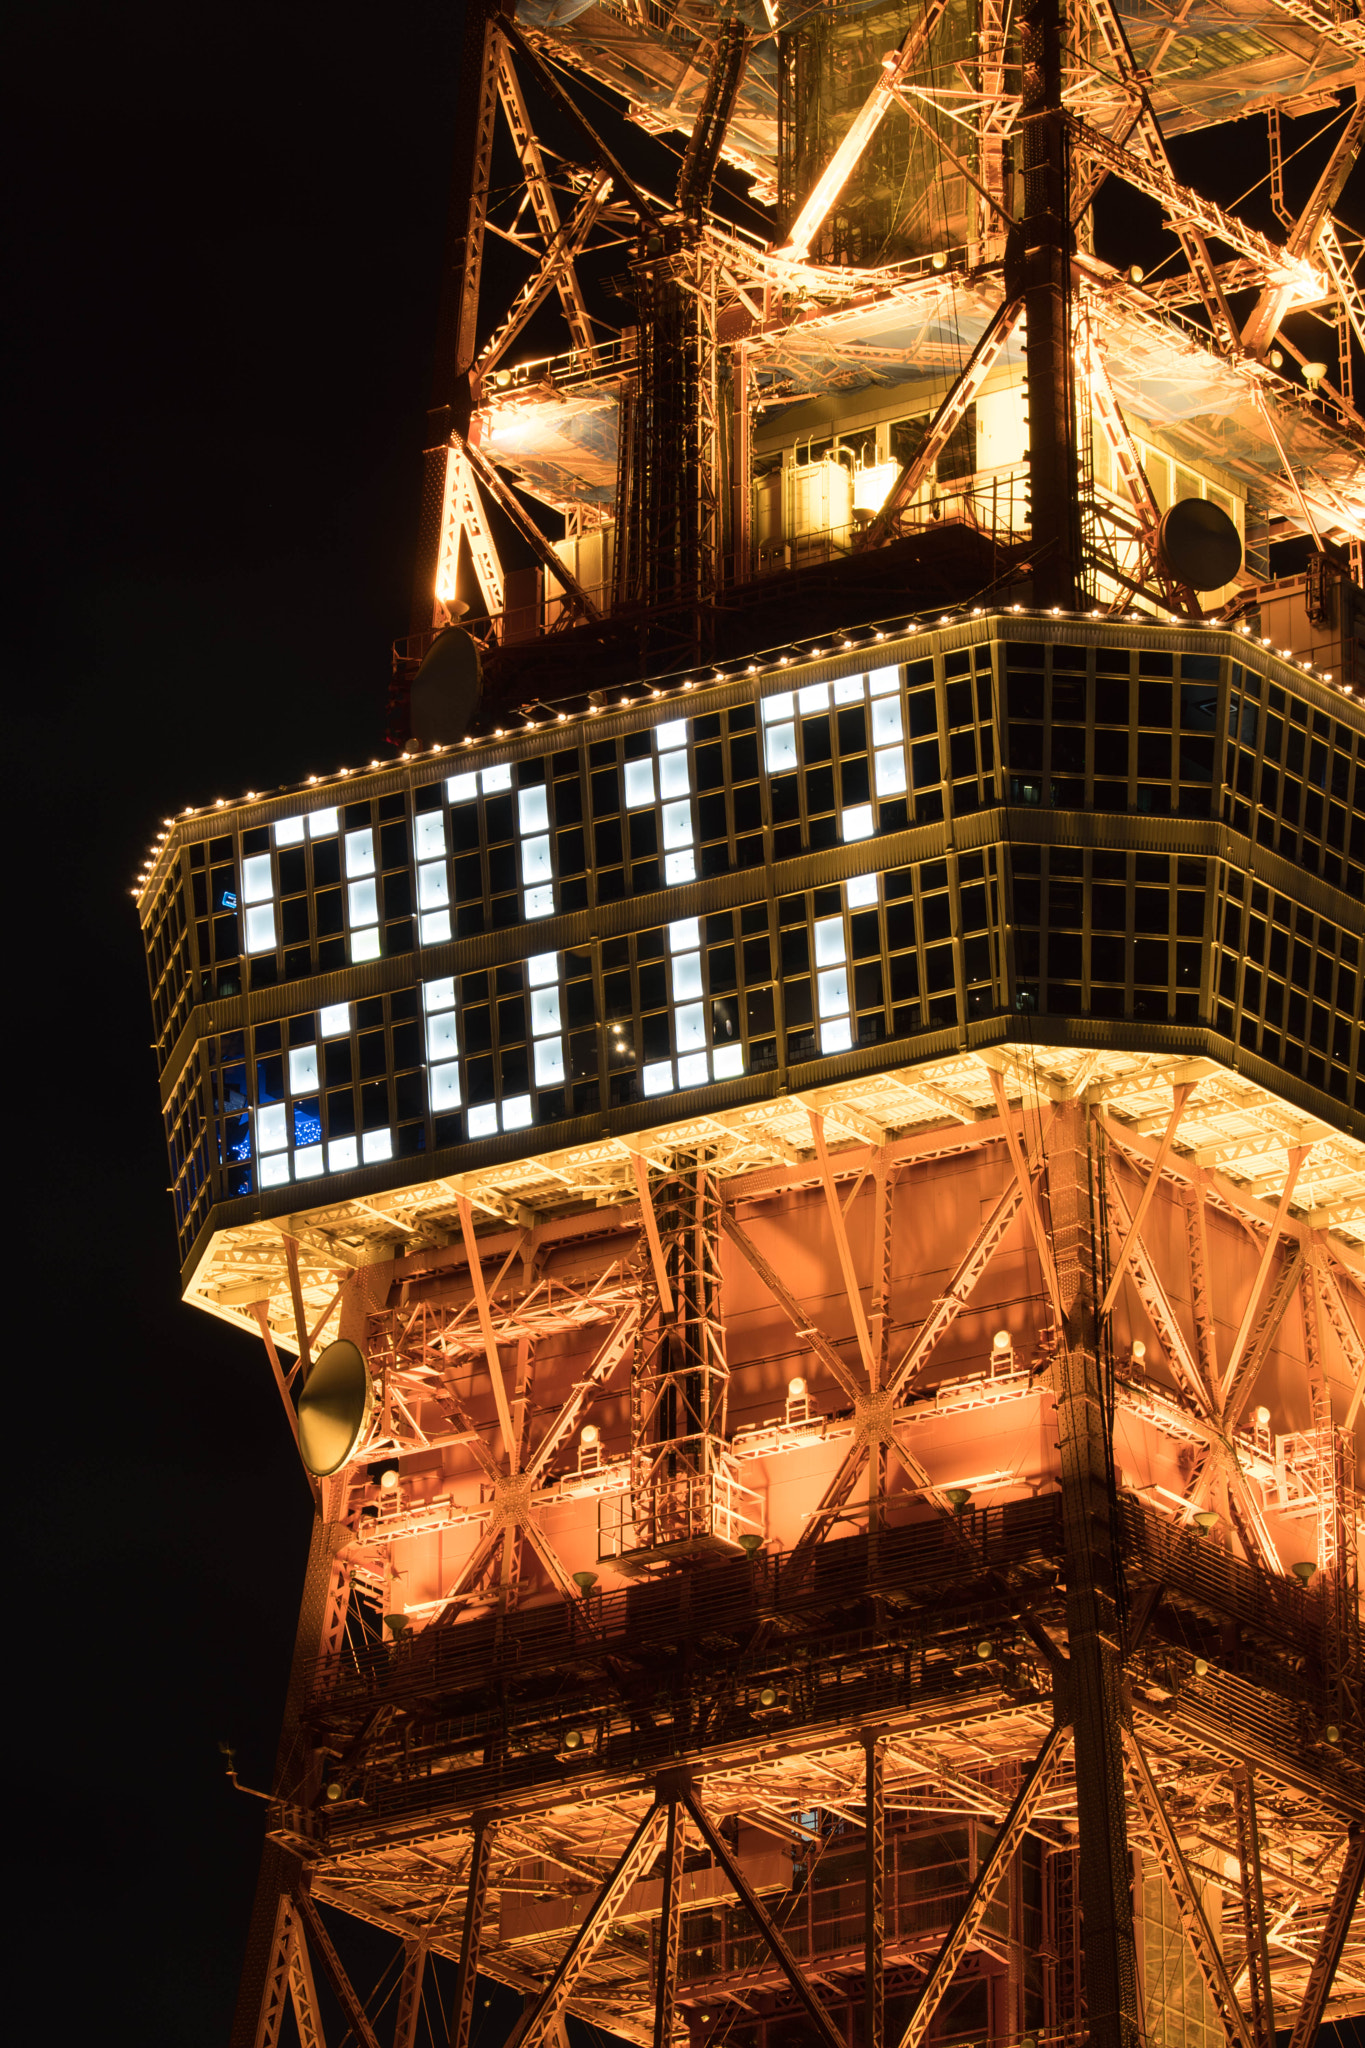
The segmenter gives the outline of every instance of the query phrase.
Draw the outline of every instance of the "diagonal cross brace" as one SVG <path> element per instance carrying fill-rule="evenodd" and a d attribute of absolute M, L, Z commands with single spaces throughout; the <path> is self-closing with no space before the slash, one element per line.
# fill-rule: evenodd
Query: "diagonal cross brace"
<path fill-rule="evenodd" d="M 311 1897 L 301 1889 L 296 1895 L 298 1911 L 349 2024 L 362 2048 L 379 2048 L 378 2039 Z"/>
<path fill-rule="evenodd" d="M 722 1229 L 765 1286 L 801 1336 L 825 1365 L 849 1399 L 856 1402 L 861 1392 L 856 1380 L 827 1338 L 813 1326 L 795 1298 L 749 1238 L 731 1212 L 727 1209 L 722 1212 Z"/>
<path fill-rule="evenodd" d="M 1125 1727 L 1123 1737 L 1130 1780 L 1168 1886 L 1175 1899 L 1189 1946 L 1230 2040 L 1240 2048 L 1255 2048 L 1217 1943 L 1144 1754 L 1134 1734 Z"/>
<path fill-rule="evenodd" d="M 1316 2038 L 1365 1876 L 1365 1830 L 1358 1821 L 1350 1830 L 1344 1862 L 1328 1910 L 1321 1940 L 1312 1962 L 1302 2004 L 1294 2026 L 1289 2048 L 1310 2048 Z"/>
<path fill-rule="evenodd" d="M 770 1952 L 813 2023 L 825 2048 L 845 2048 L 844 2039 L 816 1999 L 812 1989 L 779 1931 L 750 1885 L 730 1850 L 693 1793 L 688 1792 L 683 1803 L 707 1846 L 741 1901 L 746 1906 Z"/>
<path fill-rule="evenodd" d="M 941 2002 L 961 1961 L 975 1942 L 979 1929 L 1044 1793 L 1050 1786 L 1070 1730 L 1057 1726 L 1050 1731 L 998 1832 L 993 1848 L 977 1874 L 959 1918 L 942 1945 L 898 2048 L 921 2048 Z"/>

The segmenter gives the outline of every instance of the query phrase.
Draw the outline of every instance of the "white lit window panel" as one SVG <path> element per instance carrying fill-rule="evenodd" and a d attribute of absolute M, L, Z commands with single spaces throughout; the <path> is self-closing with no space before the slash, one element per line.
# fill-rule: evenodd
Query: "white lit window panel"
<path fill-rule="evenodd" d="M 365 1133 L 362 1141 L 363 1161 L 367 1164 L 390 1160 L 393 1156 L 392 1132 L 389 1128 Z"/>
<path fill-rule="evenodd" d="M 452 937 L 449 910 L 439 910 L 422 914 L 419 922 L 420 942 L 423 946 L 443 943 Z"/>
<path fill-rule="evenodd" d="M 693 844 L 693 828 L 691 806 L 688 800 L 666 804 L 663 808 L 663 840 L 666 850 Z"/>
<path fill-rule="evenodd" d="M 308 830 L 311 838 L 319 838 L 336 834 L 339 829 L 339 814 L 337 808 L 328 808 L 308 814 Z"/>
<path fill-rule="evenodd" d="M 841 1016 L 822 1022 L 820 1030 L 821 1048 L 826 1055 L 850 1049 L 852 1044 L 851 1024 L 848 1016 Z"/>
<path fill-rule="evenodd" d="M 674 1084 L 672 1062 L 658 1062 L 644 1065 L 642 1076 L 643 1089 L 646 1096 L 655 1096 L 672 1091 Z"/>
<path fill-rule="evenodd" d="M 557 979 L 558 970 L 556 954 L 552 952 L 530 957 L 527 962 L 527 971 L 529 986 L 533 989 L 538 989 Z"/>
<path fill-rule="evenodd" d="M 661 755 L 659 761 L 660 795 L 664 800 L 687 795 L 690 791 L 690 775 L 688 755 L 684 750 Z"/>
<path fill-rule="evenodd" d="M 532 1104 L 530 1094 L 504 1098 L 502 1106 L 502 1126 L 504 1131 L 526 1128 L 532 1124 Z"/>
<path fill-rule="evenodd" d="M 545 1087 L 562 1082 L 564 1078 L 562 1040 L 556 1036 L 539 1039 L 534 1046 L 535 1079 L 538 1087 Z"/>
<path fill-rule="evenodd" d="M 699 951 L 674 957 L 672 965 L 672 981 L 674 1002 L 699 998 L 703 992 L 701 965 Z"/>
<path fill-rule="evenodd" d="M 358 1140 L 353 1135 L 330 1142 L 327 1149 L 328 1171 L 335 1172 L 353 1168 L 359 1164 Z"/>
<path fill-rule="evenodd" d="M 675 1012 L 675 1042 L 679 1052 L 692 1051 L 706 1045 L 705 1008 L 704 1003 L 693 1003 L 678 1007 Z"/>
<path fill-rule="evenodd" d="M 881 749 L 874 755 L 876 791 L 880 798 L 903 793 L 907 790 L 906 766 L 903 746 Z M 845 836 L 849 836 L 846 827 Z"/>
<path fill-rule="evenodd" d="M 474 800 L 477 793 L 477 775 L 473 772 L 455 774 L 447 779 L 446 790 L 448 801 L 453 804 Z"/>
<path fill-rule="evenodd" d="M 259 1160 L 259 1181 L 262 1189 L 288 1183 L 290 1176 L 290 1165 L 287 1153 L 278 1153 Z"/>
<path fill-rule="evenodd" d="M 857 841 L 873 837 L 874 827 L 871 805 L 867 804 L 845 808 L 843 815 L 843 837 L 845 841 Z"/>
<path fill-rule="evenodd" d="M 521 847 L 522 874 L 523 882 L 526 886 L 548 880 L 552 877 L 552 867 L 549 836 L 544 835 L 524 840 Z"/>
<path fill-rule="evenodd" d="M 349 1004 L 343 1003 L 324 1007 L 320 1012 L 320 1030 L 322 1038 L 329 1039 L 345 1035 L 350 1029 L 350 1015 Z"/>
<path fill-rule="evenodd" d="M 480 770 L 480 785 L 485 795 L 511 789 L 512 784 L 510 764 L 506 763 Z"/>
<path fill-rule="evenodd" d="M 287 1147 L 288 1137 L 286 1110 L 283 1104 L 265 1105 L 258 1110 L 256 1122 L 257 1150 L 262 1153 L 279 1151 Z"/>
<path fill-rule="evenodd" d="M 699 920 L 695 917 L 673 921 L 668 927 L 670 952 L 675 955 L 690 950 L 698 948 L 700 944 L 700 931 Z"/>
<path fill-rule="evenodd" d="M 459 1107 L 461 1099 L 459 1067 L 457 1062 L 453 1061 L 445 1064 L 433 1065 L 429 1072 L 429 1086 L 432 1111 L 446 1110 Z"/>
<path fill-rule="evenodd" d="M 315 1090 L 318 1085 L 318 1068 L 316 1048 L 310 1045 L 291 1048 L 289 1052 L 289 1076 L 291 1093 L 296 1096 L 305 1095 Z"/>
<path fill-rule="evenodd" d="M 496 1107 L 492 1105 L 480 1105 L 469 1110 L 467 1120 L 468 1134 L 471 1139 L 494 1134 L 498 1128 Z"/>
<path fill-rule="evenodd" d="M 850 908 L 860 908 L 874 906 L 878 899 L 878 878 L 876 873 L 850 878 L 846 886 L 847 901 Z"/>
<path fill-rule="evenodd" d="M 301 843 L 305 835 L 305 820 L 303 815 L 277 821 L 273 827 L 276 846 L 287 846 Z"/>
<path fill-rule="evenodd" d="M 626 762 L 624 768 L 625 803 L 629 810 L 653 803 L 655 795 L 653 760 L 646 758 Z"/>
<path fill-rule="evenodd" d="M 446 852 L 446 844 L 444 818 L 440 811 L 419 814 L 415 821 L 415 850 L 418 861 L 442 859 Z"/>
<path fill-rule="evenodd" d="M 872 707 L 872 738 L 875 747 L 904 740 L 901 699 L 898 695 L 873 702 Z"/>
<path fill-rule="evenodd" d="M 665 855 L 665 882 L 671 886 L 695 880 L 695 854 L 690 848 L 684 851 L 672 852 Z"/>
<path fill-rule="evenodd" d="M 242 890 L 243 902 L 249 905 L 269 900 L 273 897 L 274 889 L 271 858 L 268 853 L 243 860 L 242 870 Z"/>
<path fill-rule="evenodd" d="M 713 1070 L 716 1079 L 734 1078 L 743 1074 L 744 1068 L 743 1045 L 729 1044 L 715 1049 L 713 1056 Z"/>
<path fill-rule="evenodd" d="M 668 750 L 685 746 L 687 737 L 685 720 L 675 720 L 660 724 L 653 730 L 657 751 L 662 754 Z"/>
<path fill-rule="evenodd" d="M 817 683 L 804 686 L 798 693 L 798 703 L 801 714 L 806 715 L 828 708 L 830 700 L 830 691 L 828 683 Z"/>
<path fill-rule="evenodd" d="M 862 675 L 837 680 L 833 686 L 834 701 L 836 705 L 864 702 L 864 681 Z"/>
<path fill-rule="evenodd" d="M 795 768 L 797 760 L 794 724 L 769 725 L 765 730 L 765 764 L 770 774 Z"/>
<path fill-rule="evenodd" d="M 896 666 L 890 666 L 871 672 L 868 677 L 869 694 L 874 698 L 887 695 L 898 690 L 900 683 L 900 671 Z"/>
<path fill-rule="evenodd" d="M 544 785 L 534 785 L 520 790 L 518 794 L 518 821 L 520 833 L 527 834 L 546 831 L 549 825 L 547 795 Z"/>
<path fill-rule="evenodd" d="M 325 1169 L 322 1144 L 298 1149 L 293 1156 L 294 1178 L 299 1181 L 323 1175 Z"/>
<path fill-rule="evenodd" d="M 431 1012 L 452 1008 L 455 1002 L 454 981 L 452 976 L 432 980 L 423 985 L 423 1006 L 426 1011 Z"/>
<path fill-rule="evenodd" d="M 531 997 L 531 1027 L 533 1039 L 561 1030 L 561 1017 L 559 993 L 557 986 L 548 986 L 533 990 Z"/>
<path fill-rule="evenodd" d="M 346 853 L 346 873 L 349 878 L 370 875 L 374 872 L 373 832 L 366 828 L 347 833 L 345 841 Z"/>
<path fill-rule="evenodd" d="M 351 962 L 358 964 L 379 958 L 381 952 L 380 937 L 377 927 L 355 931 L 351 934 L 350 947 Z"/>
<path fill-rule="evenodd" d="M 847 1013 L 849 1008 L 847 971 L 844 967 L 827 969 L 817 976 L 819 1012 L 822 1019 Z"/>
<path fill-rule="evenodd" d="M 678 1063 L 678 1082 L 681 1089 L 705 1084 L 709 1078 L 707 1053 L 699 1052 L 680 1057 Z"/>
<path fill-rule="evenodd" d="M 418 867 L 418 898 L 420 908 L 424 910 L 445 907 L 449 902 L 448 882 L 446 865 L 443 859 Z"/>
<path fill-rule="evenodd" d="M 246 949 L 249 956 L 273 950 L 276 943 L 273 903 L 265 903 L 248 908 L 245 913 L 246 935 Z"/>
<path fill-rule="evenodd" d="M 524 895 L 524 914 L 527 919 L 536 919 L 554 915 L 553 886 L 547 883 L 528 889 Z"/>
<path fill-rule="evenodd" d="M 427 1056 L 432 1062 L 455 1057 L 458 1051 L 458 1032 L 456 1015 L 452 1009 L 443 1012 L 429 1014 L 426 1023 Z"/>
<path fill-rule="evenodd" d="M 815 957 L 817 966 L 824 966 L 843 962 L 846 958 L 846 946 L 843 920 L 841 916 L 818 919 L 815 924 Z"/>
<path fill-rule="evenodd" d="M 794 695 L 790 692 L 775 694 L 763 700 L 761 707 L 761 717 L 765 726 L 782 719 L 791 719 L 794 707 Z"/>
<path fill-rule="evenodd" d="M 350 883 L 348 890 L 349 921 L 353 928 L 368 926 L 377 923 L 378 913 L 376 882 L 372 879 Z"/>

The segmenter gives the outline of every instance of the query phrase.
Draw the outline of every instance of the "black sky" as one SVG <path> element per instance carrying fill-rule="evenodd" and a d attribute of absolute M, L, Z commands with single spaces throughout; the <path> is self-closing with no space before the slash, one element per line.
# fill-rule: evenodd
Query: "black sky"
<path fill-rule="evenodd" d="M 185 8 L 140 3 L 115 10 L 25 0 L 8 40 L 10 254 L 5 673 L 19 824 L 9 873 L 22 931 L 12 964 L 10 1312 L 11 1514 L 21 1533 L 10 1590 L 12 1873 L 34 1916 L 23 1991 L 48 2013 L 40 2038 L 135 2037 L 143 2048 L 225 2041 L 263 1809 L 227 1788 L 216 1742 L 230 1736 L 248 1782 L 268 1783 L 306 1539 L 307 1497 L 257 1346 L 180 1306 L 131 878 L 154 830 L 175 808 L 367 759 L 381 747 L 389 639 L 406 621 L 461 31 L 459 5 Z"/>

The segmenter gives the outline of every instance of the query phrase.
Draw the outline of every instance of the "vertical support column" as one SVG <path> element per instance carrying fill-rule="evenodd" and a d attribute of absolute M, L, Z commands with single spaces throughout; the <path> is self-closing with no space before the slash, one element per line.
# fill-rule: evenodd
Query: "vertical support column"
<path fill-rule="evenodd" d="M 1257 2048 L 1275 2048 L 1275 2024 L 1261 1872 L 1253 1778 L 1248 1769 L 1234 1774 L 1233 1785 L 1247 1969 L 1251 2003 L 1252 2034 Z"/>
<path fill-rule="evenodd" d="M 732 419 L 731 452 L 733 563 L 732 580 L 736 585 L 748 582 L 751 573 L 752 523 L 752 424 L 749 399 L 749 368 L 747 348 L 741 343 L 732 351 Z"/>
<path fill-rule="evenodd" d="M 1069 196 L 1069 150 L 1062 108 L 1062 47 L 1058 0 L 1026 0 L 1021 23 L 1022 95 L 1020 127 L 1023 179 L 1022 221 L 1006 256 L 1007 297 L 1023 292 L 1027 325 L 1026 349 L 1034 602 L 1074 609 L 1079 593 L 1080 555 L 1071 309 L 1072 235 Z"/>
<path fill-rule="evenodd" d="M 472 2018 L 495 1825 L 493 1816 L 484 1811 L 474 1815 L 474 1828 L 467 1883 L 462 1944 L 449 2036 L 449 2048 L 469 2048 Z"/>
<path fill-rule="evenodd" d="M 460 73 L 460 95 L 455 131 L 457 139 L 450 197 L 432 393 L 423 459 L 423 481 L 411 611 L 411 631 L 416 635 L 430 631 L 436 616 L 435 588 L 446 494 L 447 455 L 452 430 L 467 438 L 474 399 L 469 373 L 475 357 L 477 316 L 503 44 L 498 23 L 504 0 L 469 0 Z"/>
<path fill-rule="evenodd" d="M 1088 1112 L 1075 1100 L 1055 1109 L 1047 1150 L 1053 1252 L 1064 1323 L 1054 1377 L 1060 1445 L 1071 1691 L 1079 1824 L 1080 1905 L 1085 1931 L 1085 1995 L 1092 2048 L 1137 2048 L 1139 2036 L 1135 1945 L 1125 1810 L 1117 1560 L 1112 1522 L 1108 1425 L 1096 1346 L 1096 1299 Z"/>
<path fill-rule="evenodd" d="M 885 1980 L 885 1838 L 884 1745 L 878 1733 L 868 1732 L 864 1737 L 866 1753 L 864 1831 L 865 1994 L 864 2048 L 884 2048 Z"/>
<path fill-rule="evenodd" d="M 405 1944 L 404 1964 L 399 1984 L 393 2048 L 415 2048 L 418 2017 L 420 2013 L 427 1951 L 425 1941 L 410 1941 Z"/>
<path fill-rule="evenodd" d="M 654 2048 L 671 2048 L 674 2026 L 678 1963 L 680 1953 L 682 1888 L 685 1840 L 682 1809 L 675 1798 L 668 1803 L 663 1898 L 656 1966 Z"/>

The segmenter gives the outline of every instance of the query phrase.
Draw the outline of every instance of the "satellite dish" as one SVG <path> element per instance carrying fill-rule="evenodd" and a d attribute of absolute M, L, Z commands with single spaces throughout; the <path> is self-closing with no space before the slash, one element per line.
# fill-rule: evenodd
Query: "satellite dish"
<path fill-rule="evenodd" d="M 1232 520 L 1214 501 L 1188 497 L 1174 504 L 1162 517 L 1158 530 L 1158 547 L 1162 563 L 1171 577 L 1198 592 L 1216 589 L 1232 580 L 1242 566 L 1242 543 Z"/>
<path fill-rule="evenodd" d="M 317 1478 L 334 1474 L 353 1456 L 369 1422 L 374 1404 L 373 1384 L 360 1349 L 352 1342 L 341 1338 L 327 1346 L 313 1364 L 298 1404 L 298 1444 L 305 1467 Z"/>
<path fill-rule="evenodd" d="M 426 745 L 451 743 L 465 736 L 477 705 L 481 683 L 480 652 L 478 644 L 464 628 L 450 625 L 438 633 L 414 676 L 410 694 L 410 727 L 413 738 Z"/>

